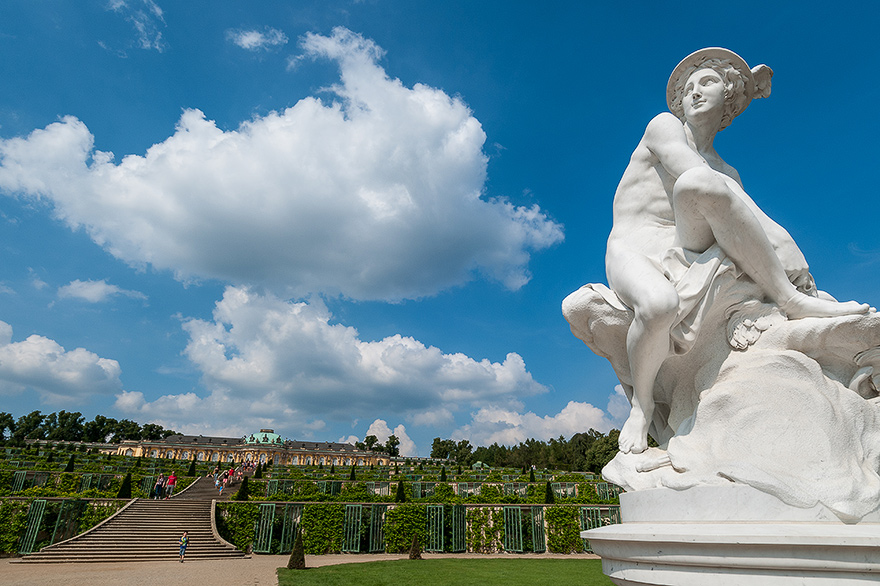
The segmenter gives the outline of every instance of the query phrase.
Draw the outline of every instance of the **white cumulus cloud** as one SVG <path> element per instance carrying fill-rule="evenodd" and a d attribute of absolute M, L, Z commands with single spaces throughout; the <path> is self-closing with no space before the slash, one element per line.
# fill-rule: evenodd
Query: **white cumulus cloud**
<path fill-rule="evenodd" d="M 557 415 L 539 416 L 533 412 L 521 413 L 510 409 L 495 407 L 485 407 L 474 413 L 472 421 L 454 432 L 452 438 L 457 439 L 468 439 L 474 445 L 490 445 L 496 442 L 501 445 L 516 445 L 530 438 L 546 441 L 561 435 L 568 438 L 576 433 L 586 432 L 591 428 L 604 433 L 615 427 L 614 422 L 609 420 L 605 412 L 589 403 L 570 401 Z"/>
<path fill-rule="evenodd" d="M 0 396 L 10 396 L 30 389 L 37 393 L 43 403 L 62 406 L 72 403 L 80 402 L 94 394 L 112 395 L 123 391 L 120 379 L 121 370 L 117 361 L 100 357 L 82 348 L 68 351 L 55 341 L 39 335 L 32 335 L 20 342 L 12 342 L 12 326 L 0 320 Z"/>
<path fill-rule="evenodd" d="M 84 228 L 95 242 L 129 263 L 171 270 L 181 280 L 212 278 L 239 284 L 258 284 L 297 298 L 317 292 L 359 299 L 395 300 L 425 296 L 465 282 L 478 272 L 515 290 L 529 280 L 529 254 L 562 241 L 562 227 L 536 205 L 527 208 L 484 196 L 487 158 L 482 149 L 486 137 L 480 124 L 461 99 L 420 83 L 410 88 L 388 76 L 377 60 L 383 51 L 368 39 L 340 27 L 331 36 L 307 35 L 302 42 L 305 57 L 332 59 L 340 68 L 340 82 L 331 88 L 331 102 L 308 96 L 286 110 L 243 122 L 237 130 L 221 130 L 199 110 L 185 110 L 173 134 L 141 155 L 127 155 L 117 163 L 113 154 L 94 150 L 94 138 L 84 123 L 71 115 L 23 138 L 0 140 L 0 189 L 13 195 L 50 200 L 55 214 L 73 228 Z"/>
<path fill-rule="evenodd" d="M 396 335 L 375 341 L 361 340 L 356 329 L 332 322 L 332 316 L 321 302 L 291 302 L 268 294 L 260 295 L 246 288 L 229 286 L 215 307 L 212 321 L 193 319 L 182 324 L 190 339 L 184 353 L 201 373 L 209 396 L 187 398 L 186 415 L 193 422 L 203 421 L 222 429 L 224 421 L 236 424 L 247 422 L 247 429 L 260 425 L 277 428 L 321 430 L 326 420 L 346 421 L 357 417 L 369 420 L 386 413 L 425 424 L 432 421 L 424 414 L 435 410 L 442 414 L 436 422 L 446 423 L 454 413 L 490 405 L 519 406 L 523 398 L 545 392 L 546 388 L 533 380 L 520 356 L 511 352 L 502 363 L 474 359 L 461 354 L 448 354 L 409 337 Z M 166 419 L 173 417 L 184 396 L 170 395 L 151 402 L 127 392 L 119 397 L 116 406 L 127 414 Z"/>
<path fill-rule="evenodd" d="M 136 299 L 145 300 L 148 298 L 143 293 L 136 291 L 122 289 L 115 285 L 109 284 L 104 280 L 96 281 L 92 280 L 86 281 L 82 281 L 77 279 L 66 285 L 59 288 L 58 293 L 58 298 L 73 298 L 83 300 L 92 303 L 97 303 L 105 301 L 111 297 L 119 295 Z"/>
<path fill-rule="evenodd" d="M 227 31 L 227 38 L 236 45 L 244 49 L 252 51 L 265 50 L 275 47 L 282 46 L 288 42 L 287 36 L 281 31 L 267 26 L 264 31 L 254 30 L 243 30 L 243 29 Z"/>
<path fill-rule="evenodd" d="M 386 420 L 378 419 L 371 424 L 364 436 L 372 435 L 376 436 L 380 444 L 384 444 L 389 437 L 393 434 L 400 442 L 398 448 L 401 456 L 418 456 L 418 450 L 415 444 L 407 434 L 405 426 L 401 423 L 392 430 L 388 425 Z"/>

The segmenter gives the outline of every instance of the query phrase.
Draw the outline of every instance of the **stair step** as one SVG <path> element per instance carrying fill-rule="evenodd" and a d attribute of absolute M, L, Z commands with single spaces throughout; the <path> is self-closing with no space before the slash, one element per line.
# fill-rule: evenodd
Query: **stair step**
<path fill-rule="evenodd" d="M 103 525 L 63 543 L 47 547 L 40 551 L 15 560 L 24 563 L 76 563 L 150 561 L 173 560 L 178 559 L 177 541 L 184 530 L 188 531 L 189 543 L 187 559 L 216 559 L 245 557 L 244 553 L 230 545 L 215 540 L 211 516 L 212 507 L 211 500 L 217 497 L 211 479 L 199 478 L 193 488 L 184 493 L 190 498 L 177 497 L 167 500 L 138 499 Z"/>

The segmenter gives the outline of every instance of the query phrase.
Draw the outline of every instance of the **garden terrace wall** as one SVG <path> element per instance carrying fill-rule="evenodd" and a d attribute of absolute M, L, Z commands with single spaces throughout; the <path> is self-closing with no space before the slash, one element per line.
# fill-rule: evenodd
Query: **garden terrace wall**
<path fill-rule="evenodd" d="M 259 501 L 217 503 L 218 529 L 223 538 L 244 550 L 252 549 L 256 553 L 289 553 L 297 531 L 302 531 L 306 554 L 317 555 L 335 553 L 403 553 L 408 551 L 415 536 L 426 551 L 457 553 L 523 553 L 527 552 L 576 553 L 590 551 L 589 544 L 578 536 L 582 530 L 620 522 L 619 506 L 570 504 L 554 505 L 532 504 L 396 503 L 362 502 L 358 503 L 324 502 Z"/>

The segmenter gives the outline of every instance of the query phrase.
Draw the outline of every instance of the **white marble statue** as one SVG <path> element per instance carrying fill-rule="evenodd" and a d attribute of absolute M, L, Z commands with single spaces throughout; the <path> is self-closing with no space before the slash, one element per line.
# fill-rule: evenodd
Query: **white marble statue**
<path fill-rule="evenodd" d="M 674 69 L 667 86 L 668 111 L 651 120 L 623 175 L 613 201 L 613 226 L 606 251 L 607 286 L 587 285 L 564 300 L 563 311 L 575 334 L 612 363 L 633 406 L 620 434 L 620 453 L 603 473 L 629 490 L 664 486 L 678 488 L 723 482 L 743 482 L 800 507 L 823 502 L 842 518 L 856 518 L 869 512 L 880 497 L 880 418 L 875 381 L 880 381 L 880 317 L 866 304 L 838 301 L 816 289 L 806 260 L 788 232 L 766 216 L 747 194 L 737 172 L 712 147 L 715 135 L 746 109 L 752 99 L 769 96 L 772 71 L 762 64 L 751 70 L 742 58 L 727 49 L 707 48 L 689 55 Z M 833 490 L 805 486 L 824 473 L 846 476 Z M 662 447 L 647 449 L 648 431 Z"/>

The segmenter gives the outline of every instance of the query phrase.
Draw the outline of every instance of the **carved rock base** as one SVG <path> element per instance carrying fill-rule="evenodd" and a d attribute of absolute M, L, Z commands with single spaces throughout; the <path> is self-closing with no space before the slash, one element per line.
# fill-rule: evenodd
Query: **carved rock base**
<path fill-rule="evenodd" d="M 618 586 L 754 586 L 857 586 L 880 582 L 880 514 L 876 511 L 857 524 L 845 524 L 821 505 L 807 509 L 792 507 L 771 496 L 744 485 L 729 485 L 685 490 L 658 489 L 621 494 L 623 523 L 582 532 L 581 536 L 589 540 L 594 551 L 602 557 L 603 570 Z"/>

